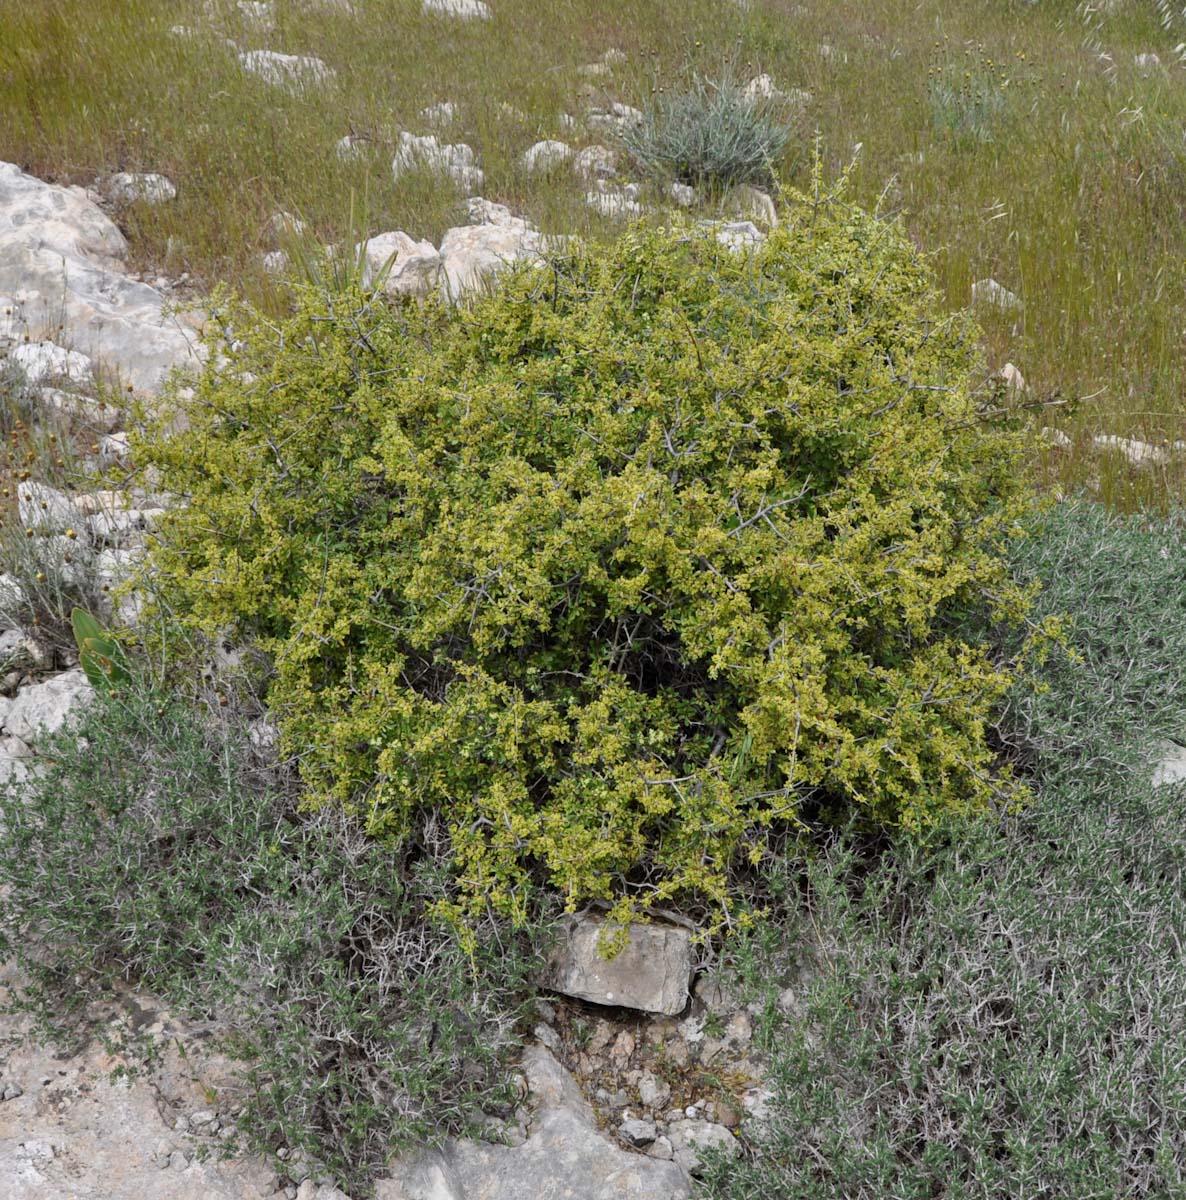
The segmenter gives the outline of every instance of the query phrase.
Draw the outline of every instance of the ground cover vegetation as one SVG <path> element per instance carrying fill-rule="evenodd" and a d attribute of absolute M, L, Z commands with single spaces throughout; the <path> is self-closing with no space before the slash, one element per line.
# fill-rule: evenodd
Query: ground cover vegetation
<path fill-rule="evenodd" d="M 1186 928 L 1183 787 L 1150 785 L 1152 742 L 1183 736 L 1186 529 L 1180 513 L 1166 522 L 1118 518 L 1083 502 L 1056 506 L 1031 538 L 1015 547 L 1016 570 L 1045 581 L 1036 611 L 1073 613 L 1064 652 L 1054 653 L 1001 713 L 1001 734 L 1028 766 L 1035 802 L 998 822 L 954 823 L 926 847 L 900 839 L 874 857 L 858 837 L 839 838 L 801 871 L 775 868 L 787 902 L 741 955 L 740 979 L 765 1006 L 760 1035 L 772 1058 L 772 1097 L 765 1127 L 743 1164 L 718 1163 L 705 1189 L 720 1200 L 781 1196 L 854 1200 L 932 1196 L 1170 1197 L 1186 1189 L 1186 1109 L 1183 1105 L 1186 972 L 1180 951 Z"/>
<path fill-rule="evenodd" d="M 399 842 L 424 812 L 439 813 L 451 833 L 461 914 L 470 900 L 526 915 L 533 881 L 560 893 L 567 905 L 609 901 L 620 918 L 673 898 L 698 906 L 715 930 L 735 908 L 729 876 L 739 860 L 761 862 L 773 838 L 857 811 L 870 825 L 922 830 L 947 810 L 975 811 L 1015 797 L 1016 785 L 996 766 L 986 727 L 1011 678 L 1008 665 L 962 631 L 976 607 L 1020 620 L 1028 599 L 1012 585 L 1001 548 L 1027 509 L 1020 433 L 995 416 L 998 393 L 972 394 L 979 332 L 965 315 L 942 312 L 922 261 L 901 232 L 851 206 L 817 176 L 814 195 L 787 196 L 785 222 L 752 252 L 738 253 L 692 223 L 629 233 L 613 246 L 575 247 L 543 270 L 523 267 L 470 306 L 402 305 L 309 290 L 297 314 L 278 323 L 239 307 L 222 312 L 230 345 L 184 403 L 184 429 L 167 401 L 134 445 L 137 460 L 183 501 L 165 517 L 146 573 L 180 624 L 209 638 L 256 641 L 275 667 L 266 698 L 315 803 L 346 805 L 375 835 Z"/>
<path fill-rule="evenodd" d="M 472 914 L 465 941 L 431 910 L 451 890 L 446 833 L 430 822 L 420 826 L 399 860 L 339 812 L 300 815 L 298 788 L 252 734 L 244 705 L 220 704 L 216 693 L 184 694 L 145 673 L 142 662 L 115 687 L 102 688 L 78 727 L 55 737 L 34 780 L 0 786 L 0 871 L 6 890 L 0 909 L 0 953 L 22 967 L 24 983 L 14 1003 L 59 1043 L 90 1033 L 95 1001 L 127 981 L 147 990 L 178 1014 L 211 1024 L 220 1046 L 243 1064 L 241 1088 L 222 1103 L 244 1109 L 238 1122 L 248 1145 L 266 1153 L 298 1154 L 361 1197 L 392 1154 L 428 1138 L 469 1130 L 513 1108 L 517 1098 L 505 1069 L 530 979 L 547 947 L 547 934 Z M 152 1041 L 122 1047 L 129 1062 L 152 1062 Z"/>
<path fill-rule="evenodd" d="M 121 211 L 143 265 L 236 282 L 213 304 L 211 367 L 178 413 L 145 414 L 134 460 L 176 504 L 151 542 L 149 660 L 130 645 L 78 732 L 59 739 L 29 783 L 0 787 L 0 948 L 26 968 L 28 1008 L 68 1023 L 85 991 L 132 979 L 193 1014 L 217 1015 L 248 1074 L 244 1130 L 260 1149 L 301 1148 L 359 1195 L 393 1149 L 511 1107 L 501 1081 L 553 905 L 606 900 L 625 918 L 674 901 L 728 941 L 739 990 L 759 999 L 773 1096 L 741 1162 L 716 1163 L 702 1186 L 711 1197 L 1166 1196 L 1182 1191 L 1182 790 L 1148 785 L 1151 740 L 1182 735 L 1183 528 L 1172 453 L 1143 469 L 1088 448 L 1099 431 L 1169 441 L 1180 435 L 1182 94 L 1174 54 L 1179 16 L 1164 4 L 830 5 L 689 3 L 674 20 L 666 4 L 567 4 L 547 23 L 507 0 L 489 23 L 444 23 L 405 3 L 278 7 L 267 29 L 240 7 L 56 2 L 0 12 L 1 156 L 69 181 L 114 168 L 166 170 L 182 187 L 177 205 Z M 328 260 L 307 286 L 281 292 L 254 267 L 272 209 L 298 210 L 326 240 L 363 192 L 372 225 L 434 236 L 461 217 L 461 193 L 422 171 L 391 179 L 390 149 L 427 103 L 449 99 L 488 173 L 487 195 L 585 241 L 460 308 L 381 301 Z M 540 136 L 592 141 L 559 117 L 611 96 L 642 107 L 645 123 L 618 146 L 651 174 L 651 202 L 677 177 L 701 188 L 700 217 L 728 207 L 731 183 L 792 179 L 777 231 L 744 255 L 666 210 L 620 236 L 562 170 L 532 178 L 519 157 Z M 70 447 L 87 429 L 52 412 L 11 371 L 2 378 L 6 481 L 32 475 L 77 487 Z M 4 522 L 0 567 L 32 583 L 21 600 L 59 657 L 81 628 L 106 647 L 108 634 L 70 611 L 107 605 L 21 556 L 22 531 Z M 243 74 L 227 38 L 322 56 L 337 72 L 330 85 L 287 94 Z M 1055 491 L 1083 486 L 1119 506 L 1169 505 L 1170 517 L 1121 520 L 1081 500 L 1032 511 L 1026 465 Z M 971 281 L 991 274 L 1020 295 L 1021 307 L 964 314 Z M 225 640 L 242 668 L 204 691 L 192 667 Z M 1024 412 L 1031 399 L 1071 435 L 1070 445 L 1042 450 Z M 1029 399 L 987 379 L 1008 356 L 1037 384 Z M 762 70 L 788 92 L 752 101 L 736 83 Z M 280 732 L 277 754 L 259 736 L 265 705 Z M 365 151 L 344 161 L 333 148 L 346 131 Z M 522 81 L 523 60 L 558 64 Z"/>
<path fill-rule="evenodd" d="M 278 208 L 303 214 L 320 240 L 339 239 L 351 192 L 367 195 L 373 230 L 400 228 L 437 241 L 444 227 L 465 221 L 462 195 L 445 179 L 422 171 L 390 176 L 397 131 L 429 132 L 422 109 L 449 100 L 458 108 L 440 136 L 473 144 L 486 173 L 485 195 L 524 212 L 549 232 L 612 235 L 612 224 L 585 203 L 587 183 L 561 168 L 532 176 L 520 159 L 529 145 L 548 136 L 583 145 L 609 137 L 582 124 L 587 103 L 620 100 L 644 109 L 688 86 L 691 68 L 712 79 L 731 63 L 740 83 L 764 71 L 795 102 L 794 133 L 776 167 L 802 184 L 810 157 L 803 152 L 817 129 L 833 173 L 860 148 L 854 199 L 904 213 L 913 238 L 930 253 L 949 306 L 965 306 L 972 281 L 993 276 L 1022 299 L 1024 309 L 985 317 L 990 367 L 1018 363 L 1039 398 L 1067 402 L 1035 422 L 1064 428 L 1074 445 L 1045 451 L 1045 472 L 1066 491 L 1086 485 L 1125 507 L 1164 500 L 1182 485 L 1182 462 L 1174 457 L 1136 472 L 1120 454 L 1099 454 L 1091 437 L 1114 433 L 1168 444 L 1180 439 L 1186 252 L 1181 209 L 1186 101 L 1174 48 L 1186 38 L 1180 14 L 1146 0 L 1103 5 L 1014 1 L 995 4 L 755 0 L 747 5 L 692 0 L 675 11 L 657 0 L 564 0 L 541 22 L 535 0 L 501 0 L 489 21 L 461 22 L 424 15 L 417 0 L 276 5 L 271 26 L 262 28 L 234 4 L 187 0 L 167 8 L 142 0 L 57 0 L 0 7 L 1 155 L 52 179 L 87 182 L 112 169 L 165 171 L 181 190 L 171 206 L 132 205 L 122 219 L 145 266 L 269 288 L 258 267 L 269 215 Z M 337 74 L 326 85 L 290 94 L 242 71 L 229 37 L 244 48 L 319 55 Z M 357 137 L 359 157 L 340 160 L 334 147 L 345 134 Z M 190 38 L 169 34 L 176 24 L 197 32 Z"/>

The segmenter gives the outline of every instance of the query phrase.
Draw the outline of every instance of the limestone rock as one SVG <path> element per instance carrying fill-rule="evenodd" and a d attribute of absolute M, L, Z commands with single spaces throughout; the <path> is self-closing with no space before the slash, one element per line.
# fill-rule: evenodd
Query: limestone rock
<path fill-rule="evenodd" d="M 634 192 L 625 187 L 619 188 L 603 186 L 586 193 L 586 203 L 603 215 L 612 218 L 630 218 L 640 216 L 644 213 L 643 207 L 638 201 Z"/>
<path fill-rule="evenodd" d="M 448 144 L 439 142 L 434 135 L 415 135 L 403 130 L 399 136 L 399 146 L 392 162 L 392 175 L 397 180 L 408 171 L 422 169 L 445 174 L 466 191 L 480 188 L 484 180 L 484 173 L 477 164 L 475 153 L 469 145 L 464 143 Z"/>
<path fill-rule="evenodd" d="M 619 1133 L 622 1139 L 630 1145 L 642 1149 L 654 1143 L 658 1135 L 655 1122 L 633 1117 L 626 1117 L 622 1122 L 619 1128 Z"/>
<path fill-rule="evenodd" d="M 45 245 L 63 255 L 114 265 L 122 261 L 127 253 L 127 244 L 121 232 L 106 214 L 88 198 L 84 189 L 76 187 L 66 188 L 46 183 L 26 173 L 13 163 L 0 163 L 0 238 L 7 240 L 15 234 L 21 234 L 20 241 Z M 15 293 L 18 289 L 5 286 L 0 291 Z"/>
<path fill-rule="evenodd" d="M 612 935 L 615 929 L 599 918 L 588 914 L 566 918 L 546 975 L 546 985 L 561 993 L 599 1004 L 620 1006 L 669 1015 L 679 1014 L 687 1003 L 691 969 L 691 938 L 688 930 L 665 924 L 636 924 L 630 927 L 628 944 L 610 961 L 600 954 L 601 934 Z"/>
<path fill-rule="evenodd" d="M 736 187 L 730 197 L 735 211 L 744 219 L 749 219 L 770 228 L 775 228 L 778 224 L 777 210 L 773 198 L 766 192 L 749 184 Z"/>
<path fill-rule="evenodd" d="M 696 203 L 697 194 L 694 188 L 686 184 L 674 180 L 670 185 L 669 193 L 673 201 L 681 207 L 691 207 Z"/>
<path fill-rule="evenodd" d="M 470 225 L 482 225 L 486 224 L 502 226 L 522 231 L 528 231 L 534 228 L 525 218 L 515 216 L 507 206 L 479 197 L 473 197 L 467 200 L 467 218 Z"/>
<path fill-rule="evenodd" d="M 579 174 L 589 179 L 611 179 L 615 173 L 617 157 L 614 151 L 602 145 L 592 145 L 579 150 L 574 157 L 574 165 Z"/>
<path fill-rule="evenodd" d="M 542 1110 L 567 1109 L 591 1124 L 594 1119 L 594 1114 L 575 1079 L 544 1046 L 530 1046 L 524 1053 L 520 1063 L 533 1102 Z"/>
<path fill-rule="evenodd" d="M 445 1151 L 434 1150 L 400 1160 L 394 1165 L 394 1177 L 378 1180 L 375 1193 L 376 1200 L 467 1200 L 455 1169 Z"/>
<path fill-rule="evenodd" d="M 29 383 L 38 385 L 50 380 L 68 380 L 75 383 L 86 383 L 91 380 L 94 368 L 89 356 L 65 348 L 49 341 L 23 343 L 13 348 L 9 356 L 10 360 L 21 369 Z"/>
<path fill-rule="evenodd" d="M 1000 369 L 999 376 L 1011 392 L 1021 393 L 1029 391 L 1028 385 L 1021 371 L 1012 362 L 1008 362 Z"/>
<path fill-rule="evenodd" d="M 458 108 L 457 103 L 450 101 L 441 101 L 425 107 L 419 113 L 420 118 L 432 125 L 441 126 L 447 125 L 456 119 Z"/>
<path fill-rule="evenodd" d="M 114 405 L 87 395 L 71 392 L 56 388 L 43 386 L 38 394 L 42 403 L 75 420 L 92 428 L 101 433 L 112 432 L 122 420 L 120 410 Z"/>
<path fill-rule="evenodd" d="M 395 255 L 391 268 L 383 283 L 383 291 L 390 295 L 428 295 L 438 287 L 442 266 L 441 256 L 429 241 L 418 242 L 402 231 L 393 231 L 372 236 L 365 245 L 366 268 L 363 281 L 369 286 L 383 266 Z M 358 246 L 355 253 L 362 251 L 364 247 Z"/>
<path fill-rule="evenodd" d="M 38 567 L 52 579 L 63 585 L 80 590 L 85 588 L 91 577 L 91 548 L 85 541 L 71 538 L 61 535 L 37 538 L 33 547 Z"/>
<path fill-rule="evenodd" d="M 572 159 L 573 151 L 566 143 L 558 140 L 545 140 L 534 143 L 524 154 L 523 159 L 524 166 L 530 172 L 547 171 Z"/>
<path fill-rule="evenodd" d="M 39 739 L 56 732 L 93 697 L 93 691 L 81 669 L 77 668 L 41 682 L 30 685 L 18 691 L 5 718 L 4 733 L 35 746 Z"/>
<path fill-rule="evenodd" d="M 744 87 L 743 92 L 744 98 L 752 103 L 780 98 L 782 94 L 775 85 L 773 78 L 768 74 L 764 73 L 755 77 Z"/>
<path fill-rule="evenodd" d="M 275 23 L 272 4 L 264 0 L 238 0 L 237 7 L 245 21 L 261 32 L 269 32 L 274 29 Z"/>
<path fill-rule="evenodd" d="M 1019 310 L 1023 306 L 1020 298 L 993 278 L 986 278 L 973 283 L 971 287 L 971 299 L 973 304 L 987 305 L 1006 311 Z"/>
<path fill-rule="evenodd" d="M 593 1127 L 565 1108 L 545 1112 L 524 1144 L 516 1149 L 468 1142 L 457 1145 L 453 1164 L 462 1185 L 463 1200 L 565 1200 L 579 1195 L 583 1200 L 678 1200 L 691 1194 L 685 1175 L 676 1164 L 650 1159 L 621 1150 Z"/>
<path fill-rule="evenodd" d="M 765 240 L 763 234 L 751 220 L 717 222 L 714 227 L 714 234 L 718 242 L 737 253 L 751 250 Z"/>
<path fill-rule="evenodd" d="M 198 363 L 197 335 L 181 321 L 162 315 L 163 296 L 151 287 L 128 278 L 120 269 L 128 248 L 120 231 L 82 189 L 53 186 L 26 174 L 13 164 L 0 162 L 0 294 L 19 301 L 24 329 L 36 340 L 53 331 L 69 348 L 90 358 L 98 367 L 111 370 L 138 389 L 155 390 L 173 366 Z M 56 332 L 64 324 L 64 335 Z"/>
<path fill-rule="evenodd" d="M 1098 449 L 1116 451 L 1123 455 L 1132 466 L 1139 468 L 1151 466 L 1165 466 L 1169 461 L 1169 450 L 1139 440 L 1112 435 L 1098 435 L 1093 438 L 1093 445 Z"/>
<path fill-rule="evenodd" d="M 594 107 L 589 110 L 588 123 L 593 128 L 619 133 L 642 124 L 645 116 L 638 108 L 619 102 L 612 102 L 608 108 Z"/>
<path fill-rule="evenodd" d="M 99 507 L 87 518 L 87 525 L 92 538 L 97 545 L 120 546 L 145 528 L 144 514 L 138 510 L 104 505 Z"/>
<path fill-rule="evenodd" d="M 1166 786 L 1186 782 L 1186 747 L 1174 742 L 1167 741 L 1161 744 L 1158 749 L 1159 760 L 1155 766 L 1152 782 L 1155 787 Z"/>
<path fill-rule="evenodd" d="M 26 599 L 25 592 L 20 582 L 12 575 L 0 574 L 0 640 L 0 664 L 11 656 L 10 638 L 5 638 L 2 634 L 20 633 L 16 626 L 16 618 L 25 605 Z"/>
<path fill-rule="evenodd" d="M 514 216 L 503 206 L 475 197 L 469 204 L 470 225 L 448 229 L 442 240 L 439 252 L 443 267 L 441 286 L 445 298 L 456 300 L 475 290 L 497 272 L 518 261 L 541 262 L 545 239 L 542 234 L 525 220 Z"/>
<path fill-rule="evenodd" d="M 175 185 L 164 175 L 157 173 L 142 173 L 120 172 L 107 177 L 101 184 L 99 189 L 110 201 L 121 204 L 144 203 L 151 205 L 158 205 L 175 199 L 177 194 Z"/>
<path fill-rule="evenodd" d="M 0 786 L 11 783 L 18 784 L 25 783 L 35 766 L 29 762 L 31 751 L 27 744 L 14 737 L 0 737 Z M 0 707 L 0 728 L 2 728 L 7 712 L 11 706 L 11 701 L 4 700 Z"/>
<path fill-rule="evenodd" d="M 95 560 L 94 572 L 95 580 L 108 595 L 133 576 L 143 557 L 143 551 L 124 549 L 105 549 L 100 552 Z M 145 603 L 143 594 L 134 590 L 115 601 L 113 615 L 120 624 L 133 626 L 138 623 Z"/>
<path fill-rule="evenodd" d="M 667 1103 L 671 1095 L 671 1088 L 669 1084 L 649 1071 L 644 1071 L 639 1078 L 638 1089 L 640 1099 L 643 1105 L 653 1109 L 660 1109 Z"/>
<path fill-rule="evenodd" d="M 481 0 L 422 0 L 422 8 L 426 14 L 469 19 L 488 20 L 492 15 L 490 8 Z"/>
<path fill-rule="evenodd" d="M 310 55 L 292 55 L 269 50 L 240 51 L 238 57 L 243 70 L 260 78 L 272 85 L 299 92 L 307 87 L 325 84 L 334 78 L 335 72 L 320 58 Z"/>
<path fill-rule="evenodd" d="M 709 1013 L 725 1016 L 736 1010 L 738 1006 L 736 998 L 732 993 L 724 976 L 718 972 L 706 972 L 698 977 L 692 989 L 695 996 Z"/>
<path fill-rule="evenodd" d="M 217 1157 L 188 1157 L 162 1118 L 158 1094 L 148 1080 L 115 1080 L 110 1073 L 115 1063 L 97 1040 L 79 1051 L 67 1053 L 22 1042 L 16 1018 L 0 1016 L 0 1031 L 6 1047 L 4 1081 L 15 1093 L 0 1106 L 0 1197 L 9 1200 L 272 1200 L 272 1171 L 260 1160 L 217 1161 Z M 0 968 L 0 996 L 12 982 L 12 968 Z M 176 1169 L 163 1170 L 160 1151 L 165 1149 L 164 1166 L 177 1154 Z"/>
<path fill-rule="evenodd" d="M 358 161 L 364 156 L 368 139 L 348 134 L 340 138 L 335 144 L 335 154 L 339 161 L 346 162 Z"/>
<path fill-rule="evenodd" d="M 570 1075 L 539 1046 L 525 1063 L 538 1109 L 526 1141 L 516 1147 L 466 1141 L 449 1143 L 443 1148 L 397 1166 L 391 1178 L 378 1183 L 377 1200 L 589 1200 L 684 1200 L 691 1195 L 689 1179 L 677 1164 L 648 1158 L 623 1150 L 598 1130 Z"/>
<path fill-rule="evenodd" d="M 24 528 L 40 532 L 64 532 L 71 529 L 76 530 L 83 525 L 83 515 L 69 495 L 46 484 L 34 482 L 19 484 L 17 493 L 19 520 Z"/>
<path fill-rule="evenodd" d="M 310 1179 L 305 1179 L 297 1190 L 296 1200 L 351 1200 L 342 1191 L 330 1185 L 319 1185 Z"/>
<path fill-rule="evenodd" d="M 308 226 L 301 218 L 287 211 L 280 210 L 271 214 L 265 226 L 266 234 L 274 241 L 282 241 L 287 239 L 304 237 L 308 230 Z"/>
<path fill-rule="evenodd" d="M 117 463 L 127 463 L 130 459 L 131 452 L 129 436 L 126 432 L 118 432 L 104 435 L 100 438 L 98 459 L 101 466 L 108 467 Z"/>

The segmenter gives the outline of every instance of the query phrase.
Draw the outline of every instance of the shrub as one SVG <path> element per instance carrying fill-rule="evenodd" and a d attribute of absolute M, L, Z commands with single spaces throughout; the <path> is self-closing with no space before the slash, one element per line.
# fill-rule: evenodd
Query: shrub
<path fill-rule="evenodd" d="M 641 123 L 624 129 L 625 146 L 641 168 L 664 184 L 674 180 L 712 191 L 722 191 L 734 185 L 769 183 L 782 158 L 793 129 L 772 99 L 752 98 L 730 78 L 711 80 L 697 73 L 687 87 L 669 92 L 659 91 L 645 111 Z"/>
<path fill-rule="evenodd" d="M 782 1196 L 814 1200 L 879 1200 L 883 1197 L 1170 1197 L 1186 1191 L 1186 962 L 1186 830 L 1183 787 L 1149 787 L 1149 740 L 1182 733 L 1186 672 L 1185 525 L 1118 519 L 1092 505 L 1060 505 L 1029 544 L 1018 548 L 1018 569 L 1047 581 L 1038 610 L 1074 612 L 1067 653 L 1053 652 L 1037 675 L 1017 690 L 1002 730 L 1026 750 L 1036 799 L 1005 822 L 953 827 L 948 844 L 926 855 L 902 840 L 872 865 L 851 839 L 809 864 L 805 882 L 789 869 L 779 872 L 788 905 L 743 957 L 751 991 L 766 1003 L 755 1033 L 770 1058 L 768 1113 L 741 1164 L 716 1163 L 705 1191 L 719 1200 Z"/>
<path fill-rule="evenodd" d="M 78 730 L 43 748 L 42 769 L 23 784 L 0 788 L 0 951 L 19 962 L 27 982 L 21 1004 L 59 1032 L 86 1018 L 86 1006 L 116 980 L 133 980 L 176 1011 L 211 1021 L 223 1047 L 242 1061 L 243 1129 L 258 1150 L 299 1149 L 326 1167 L 353 1194 L 360 1194 L 391 1153 L 427 1137 L 472 1128 L 483 1113 L 514 1105 L 502 1068 L 534 959 L 494 921 L 474 922 L 463 947 L 455 930 L 429 911 L 447 880 L 441 871 L 441 836 L 423 824 L 400 862 L 338 812 L 302 817 L 228 717 L 201 716 L 184 703 L 138 681 L 96 698 Z"/>
<path fill-rule="evenodd" d="M 919 829 L 949 809 L 978 809 L 1011 785 L 995 778 L 985 725 L 1010 676 L 955 627 L 966 606 L 1024 607 L 998 549 L 1023 506 L 1018 438 L 981 420 L 969 391 L 978 333 L 967 318 L 941 312 L 927 272 L 902 232 L 834 199 L 795 204 L 784 225 L 751 254 L 732 253 L 707 228 L 635 229 L 608 250 L 579 246 L 545 270 L 519 269 L 470 308 L 399 307 L 306 294 L 300 312 L 278 325 L 236 308 L 225 316 L 239 347 L 205 373 L 183 431 L 167 436 L 168 412 L 136 449 L 189 504 L 170 515 L 150 569 L 171 611 L 206 634 L 258 639 L 276 665 L 269 698 L 315 802 L 336 801 L 363 813 L 372 832 L 399 840 L 425 812 L 439 813 L 450 832 L 461 893 L 522 914 L 532 879 L 545 878 L 573 906 L 589 898 L 616 900 L 619 915 L 676 895 L 727 908 L 729 864 L 761 853 L 766 829 L 859 810 L 875 823 Z"/>

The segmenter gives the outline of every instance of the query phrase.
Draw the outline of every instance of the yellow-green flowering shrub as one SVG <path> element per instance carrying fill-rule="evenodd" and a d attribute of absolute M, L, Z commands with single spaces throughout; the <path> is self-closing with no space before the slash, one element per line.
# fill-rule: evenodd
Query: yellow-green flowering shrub
<path fill-rule="evenodd" d="M 1010 678 L 983 648 L 961 640 L 961 620 L 975 606 L 1021 612 L 1000 551 L 1024 506 L 1017 436 L 982 420 L 970 393 L 978 333 L 966 316 L 942 311 L 926 267 L 901 231 L 833 198 L 815 204 L 799 197 L 761 248 L 735 254 L 705 228 L 633 229 L 611 247 L 574 247 L 547 269 L 510 272 L 492 294 L 460 310 L 309 292 L 292 318 L 276 322 L 228 304 L 236 348 L 206 371 L 180 433 L 167 412 L 136 450 L 189 505 L 171 513 L 150 567 L 166 605 L 192 628 L 256 639 L 275 663 L 270 695 L 288 749 L 299 756 L 311 803 L 351 805 L 375 834 L 401 838 L 433 811 L 451 831 L 460 907 L 479 897 L 518 913 L 531 880 L 545 880 L 570 903 L 609 898 L 624 917 L 641 904 L 683 897 L 728 910 L 730 864 L 759 856 L 770 828 L 861 809 L 872 823 L 921 829 L 944 811 L 977 809 L 1011 785 L 995 773 L 985 727 Z"/>

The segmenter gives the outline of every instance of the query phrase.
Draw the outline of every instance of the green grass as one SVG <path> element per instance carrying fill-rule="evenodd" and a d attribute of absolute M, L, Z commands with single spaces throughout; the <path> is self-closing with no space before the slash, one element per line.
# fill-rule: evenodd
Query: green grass
<path fill-rule="evenodd" d="M 817 129 L 831 169 L 839 169 L 861 144 L 857 197 L 903 215 L 918 244 L 931 251 L 949 304 L 964 305 L 974 280 L 992 275 L 1025 299 L 1021 318 L 987 314 L 988 364 L 1017 363 L 1041 400 L 1066 402 L 1034 422 L 1066 429 L 1075 445 L 1039 453 L 1051 487 L 1089 486 L 1111 503 L 1132 507 L 1181 495 L 1186 456 L 1141 471 L 1090 446 L 1093 434 L 1112 433 L 1170 442 L 1185 436 L 1186 224 L 1182 221 L 1186 176 L 1186 80 L 1172 50 L 1186 35 L 1180 17 L 1164 29 L 1154 0 L 1133 0 L 1110 15 L 1086 15 L 1075 4 L 933 0 L 752 0 L 748 7 L 711 0 L 557 0 L 542 21 L 537 0 L 497 0 L 493 21 L 467 23 L 423 16 L 417 0 L 356 0 L 353 13 L 325 0 L 276 5 L 276 29 L 259 32 L 228 2 L 160 5 L 144 0 L 8 0 L 0 9 L 0 155 L 52 179 L 84 182 L 115 169 L 164 170 L 180 187 L 175 204 L 124 214 L 140 264 L 266 289 L 257 266 L 267 215 L 279 207 L 304 213 L 325 240 L 341 234 L 352 193 L 366 198 L 371 225 L 434 238 L 464 213 L 453 186 L 422 175 L 392 181 L 388 167 L 398 129 L 427 130 L 418 111 L 437 100 L 457 101 L 460 115 L 446 136 L 473 144 L 487 173 L 485 195 L 526 211 L 547 230 L 600 234 L 608 224 L 583 203 L 584 185 L 562 170 L 532 179 L 519 163 L 523 150 L 543 136 L 585 143 L 605 136 L 562 129 L 560 113 L 583 114 L 588 98 L 646 104 L 654 88 L 675 89 L 692 65 L 713 76 L 725 65 L 770 73 L 781 88 L 804 88 L 812 97 L 786 154 L 793 181 L 802 169 L 804 143 Z M 246 47 L 318 54 L 338 73 L 331 85 L 292 97 L 242 73 L 226 36 Z M 360 162 L 341 163 L 333 146 L 347 132 L 371 139 Z M 627 55 L 607 76 L 589 78 L 578 69 L 614 48 Z M 1166 68 L 1143 75 L 1133 56 L 1152 49 Z M 177 22 L 203 31 L 190 41 L 168 34 Z"/>
<path fill-rule="evenodd" d="M 1019 558 L 1020 569 L 1047 581 L 1043 607 L 1076 613 L 1070 643 L 1077 655 L 1055 655 L 1002 719 L 1001 733 L 1033 774 L 1036 801 L 1022 813 L 948 831 L 951 839 L 926 849 L 902 843 L 871 859 L 856 842 L 838 841 L 802 871 L 782 863 L 771 875 L 783 903 L 740 960 L 750 993 L 765 1004 L 756 1035 L 770 1057 L 768 1122 L 740 1164 L 717 1164 L 704 1191 L 715 1200 L 898 1200 L 1045 1197 L 1070 1200 L 1165 1199 L 1186 1194 L 1186 970 L 1181 951 L 1186 932 L 1186 788 L 1151 788 L 1147 763 L 1151 739 L 1183 734 L 1186 691 L 1186 527 L 1180 517 L 1167 524 L 1115 519 L 1096 506 L 1060 505 Z"/>

